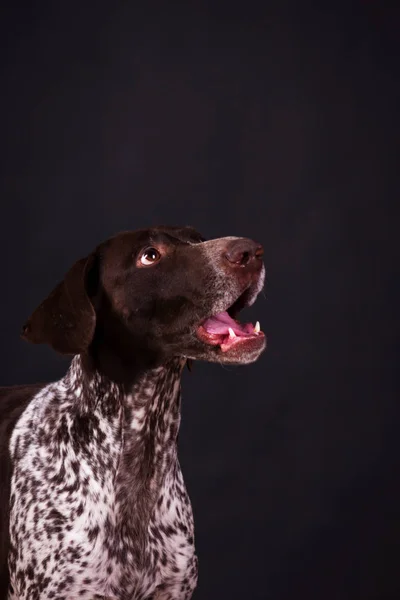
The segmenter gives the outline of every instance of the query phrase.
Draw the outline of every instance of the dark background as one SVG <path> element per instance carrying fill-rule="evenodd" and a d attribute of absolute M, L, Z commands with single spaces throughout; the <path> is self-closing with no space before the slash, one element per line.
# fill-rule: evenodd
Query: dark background
<path fill-rule="evenodd" d="M 91 2 L 80 6 L 65 2 L 15 3 L 2 14 L 1 135 L 1 352 L 0 385 L 59 378 L 69 364 L 46 348 L 29 346 L 18 339 L 24 320 L 75 260 L 114 232 L 160 223 L 193 225 L 209 238 L 227 235 L 249 236 L 264 243 L 267 271 L 266 295 L 248 312 L 254 322 L 259 317 L 270 347 L 255 365 L 233 369 L 197 363 L 192 374 L 185 374 L 180 456 L 195 512 L 200 577 L 195 599 L 256 599 L 380 600 L 400 598 L 399 394 L 396 351 L 399 345 L 397 208 L 399 193 L 396 169 L 399 136 L 398 15 L 383 2 L 320 3 L 323 7 L 305 9 L 302 1 L 219 7 L 196 2 L 152 4 Z"/>

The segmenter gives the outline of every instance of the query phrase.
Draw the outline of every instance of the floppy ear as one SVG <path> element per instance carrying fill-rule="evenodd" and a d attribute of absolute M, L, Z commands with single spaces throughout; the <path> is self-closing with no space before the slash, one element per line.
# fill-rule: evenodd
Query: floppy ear
<path fill-rule="evenodd" d="M 77 261 L 67 273 L 64 279 L 36 309 L 25 324 L 22 331 L 22 338 L 36 344 L 47 343 L 58 352 L 64 354 L 79 354 L 87 350 L 93 338 L 96 322 L 96 314 L 87 292 L 88 276 L 90 271 L 94 268 L 95 257 L 92 253 L 89 257 Z"/>

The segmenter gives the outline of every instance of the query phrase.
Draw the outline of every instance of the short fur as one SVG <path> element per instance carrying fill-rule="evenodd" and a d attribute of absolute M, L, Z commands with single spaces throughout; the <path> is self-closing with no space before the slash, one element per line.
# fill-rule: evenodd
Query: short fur
<path fill-rule="evenodd" d="M 122 233 L 101 244 L 87 257 L 77 262 L 33 314 L 24 327 L 22 337 L 34 343 L 48 343 L 58 352 L 74 355 L 66 376 L 54 383 L 0 389 L 0 490 L 1 514 L 0 599 L 17 600 L 87 600 L 111 598 L 117 600 L 186 600 L 191 598 L 197 579 L 192 511 L 179 466 L 176 443 L 180 420 L 180 381 L 182 369 L 189 358 L 241 364 L 255 361 L 266 345 L 263 335 L 254 343 L 223 354 L 217 346 L 207 345 L 195 333 L 203 319 L 233 306 L 237 309 L 253 303 L 264 282 L 261 246 L 243 238 L 222 238 L 206 242 L 193 228 L 159 227 L 148 230 Z M 141 258 L 148 247 L 157 249 L 154 264 L 144 264 Z"/>

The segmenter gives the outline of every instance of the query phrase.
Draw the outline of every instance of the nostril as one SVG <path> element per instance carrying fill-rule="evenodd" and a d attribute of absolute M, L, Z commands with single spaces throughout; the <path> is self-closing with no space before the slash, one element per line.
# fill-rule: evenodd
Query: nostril
<path fill-rule="evenodd" d="M 242 267 L 246 267 L 254 261 L 257 261 L 261 259 L 263 255 L 263 247 L 259 244 L 256 243 L 251 240 L 243 239 L 239 239 L 230 244 L 224 255 L 229 262 Z"/>
<path fill-rule="evenodd" d="M 251 257 L 250 252 L 246 251 L 236 250 L 236 251 L 225 252 L 225 257 L 229 262 L 242 266 L 247 265 Z"/>

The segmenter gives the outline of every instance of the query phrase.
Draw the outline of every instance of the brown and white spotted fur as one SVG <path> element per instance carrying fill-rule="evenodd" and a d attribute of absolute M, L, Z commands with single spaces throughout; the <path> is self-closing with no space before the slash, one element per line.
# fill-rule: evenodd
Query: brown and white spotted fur
<path fill-rule="evenodd" d="M 260 246 L 243 238 L 223 238 L 206 242 L 193 229 L 160 227 L 144 231 L 123 233 L 100 245 L 89 257 L 75 264 L 62 282 L 36 310 L 24 328 L 24 337 L 35 343 L 48 343 L 58 351 L 75 355 L 67 373 L 60 381 L 33 388 L 4 388 L 0 408 L 2 444 L 1 465 L 1 484 L 7 492 L 8 506 L 2 506 L 2 561 L 3 595 L 7 583 L 9 600 L 87 600 L 110 598 L 117 600 L 189 600 L 198 580 L 191 507 L 177 457 L 177 438 L 180 421 L 180 382 L 182 370 L 189 358 L 241 364 L 254 361 L 265 347 L 264 336 L 258 332 L 233 341 L 232 348 L 224 351 L 215 334 L 198 330 L 208 317 L 235 306 L 236 311 L 254 301 L 265 279 Z M 1 412 L 2 401 L 7 408 Z"/>

